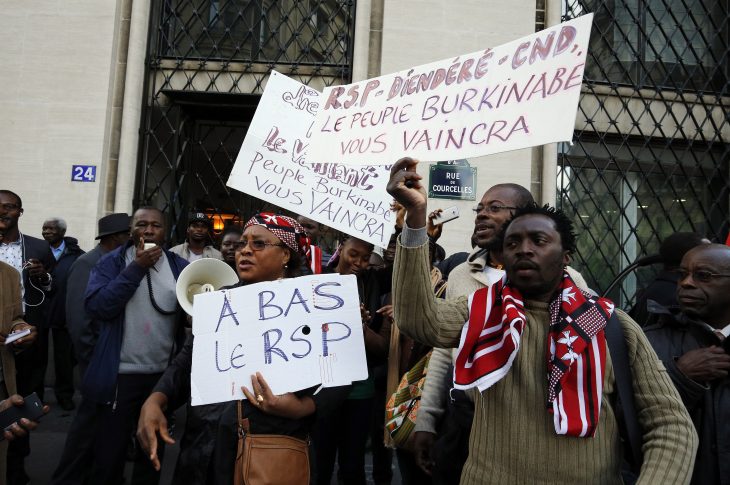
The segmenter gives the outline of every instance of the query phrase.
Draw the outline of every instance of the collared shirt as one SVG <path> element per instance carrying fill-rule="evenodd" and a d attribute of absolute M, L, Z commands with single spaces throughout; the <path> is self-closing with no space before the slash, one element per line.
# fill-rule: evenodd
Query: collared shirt
<path fill-rule="evenodd" d="M 0 243 L 0 260 L 14 267 L 20 274 L 21 294 L 22 298 L 24 294 L 24 284 L 22 275 L 23 267 L 23 263 L 22 259 L 23 255 L 22 236 L 19 232 L 19 236 L 17 240 L 12 242 L 4 242 Z"/>
<path fill-rule="evenodd" d="M 58 261 L 62 255 L 66 247 L 65 240 L 62 239 L 60 245 L 56 248 L 54 248 L 51 244 L 50 248 L 56 261 Z"/>
<path fill-rule="evenodd" d="M 723 328 L 719 329 L 712 326 L 704 322 L 698 322 L 705 327 L 714 334 L 722 341 L 730 336 L 730 325 L 728 325 Z"/>
<path fill-rule="evenodd" d="M 22 274 L 22 269 L 23 265 L 22 258 L 22 235 L 16 241 L 7 243 L 5 242 L 0 243 L 0 260 L 14 267 L 18 272 Z"/>

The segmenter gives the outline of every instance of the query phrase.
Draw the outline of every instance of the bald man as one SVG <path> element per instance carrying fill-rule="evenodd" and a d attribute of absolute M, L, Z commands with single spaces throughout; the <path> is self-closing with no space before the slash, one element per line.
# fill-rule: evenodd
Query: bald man
<path fill-rule="evenodd" d="M 680 265 L 677 297 L 681 311 L 674 315 L 667 313 L 657 324 L 649 326 L 645 330 L 648 338 L 666 367 L 692 418 L 700 438 L 700 442 L 692 480 L 693 484 L 709 483 L 730 484 L 730 379 L 727 374 L 730 369 L 729 341 L 730 327 L 730 247 L 718 244 L 709 244 L 696 247 L 685 254 Z"/>

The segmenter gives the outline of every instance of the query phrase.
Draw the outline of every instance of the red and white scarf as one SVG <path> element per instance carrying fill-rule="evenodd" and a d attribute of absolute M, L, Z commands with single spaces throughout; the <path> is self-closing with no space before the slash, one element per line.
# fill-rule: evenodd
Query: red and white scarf
<path fill-rule="evenodd" d="M 322 274 L 322 267 L 321 263 L 322 259 L 322 251 L 319 247 L 314 245 L 310 245 L 310 254 L 308 255 L 310 268 L 313 274 Z"/>
<path fill-rule="evenodd" d="M 580 290 L 565 272 L 558 295 L 549 305 L 550 324 L 546 350 L 548 391 L 547 408 L 553 415 L 556 434 L 580 437 L 593 436 L 599 420 L 606 352 L 604 329 L 614 309 L 613 303 L 603 298 L 597 298 Z M 454 371 L 454 387 L 465 390 L 477 386 L 481 392 L 492 386 L 508 373 L 518 352 L 522 333 L 527 322 L 522 297 L 519 291 L 507 283 L 505 278 L 491 286 L 478 290 L 469 297 L 469 320 L 463 328 Z"/>

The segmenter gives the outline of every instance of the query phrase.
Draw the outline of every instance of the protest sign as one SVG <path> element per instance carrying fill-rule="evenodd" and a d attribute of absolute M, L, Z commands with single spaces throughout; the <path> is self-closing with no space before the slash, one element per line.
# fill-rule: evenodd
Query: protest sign
<path fill-rule="evenodd" d="M 592 20 L 592 13 L 503 45 L 344 86 L 327 87 L 322 94 L 322 105 L 318 110 L 308 153 L 311 159 L 336 158 L 342 163 L 354 165 L 375 163 L 383 160 L 394 161 L 404 156 L 429 161 L 469 158 L 572 139 Z"/>
<path fill-rule="evenodd" d="M 337 158 L 335 151 L 315 159 L 308 156 L 309 139 L 315 115 L 320 105 L 320 93 L 273 70 L 226 185 L 231 187 L 381 247 L 386 247 L 393 229 L 394 219 L 389 209 L 391 199 L 385 189 L 389 176 L 390 166 L 366 166 L 354 168 L 342 165 Z"/>
<path fill-rule="evenodd" d="M 327 274 L 285 279 L 196 295 L 193 308 L 193 327 L 194 341 L 191 380 L 192 405 L 198 405 L 245 399 L 240 386 L 251 388 L 251 375 L 260 372 L 276 395 L 321 385 L 325 387 L 345 385 L 368 377 L 356 277 Z"/>

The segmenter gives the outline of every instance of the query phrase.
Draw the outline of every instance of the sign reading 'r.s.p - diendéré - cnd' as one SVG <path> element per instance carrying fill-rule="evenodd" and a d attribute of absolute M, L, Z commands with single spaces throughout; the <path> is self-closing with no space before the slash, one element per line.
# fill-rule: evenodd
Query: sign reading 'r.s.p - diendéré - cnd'
<path fill-rule="evenodd" d="M 349 85 L 326 88 L 322 96 L 324 103 L 318 110 L 308 153 L 309 160 L 336 159 L 342 163 L 359 164 L 391 163 L 404 155 L 427 161 L 468 158 L 572 139 L 593 14 L 589 14 L 500 46 Z"/>
<path fill-rule="evenodd" d="M 194 341 L 191 378 L 192 405 L 200 405 L 246 398 L 240 386 L 251 388 L 251 375 L 260 372 L 276 395 L 321 385 L 325 387 L 345 385 L 368 377 L 356 277 L 329 274 L 307 276 L 249 285 L 229 290 L 195 295 L 193 322 Z"/>

